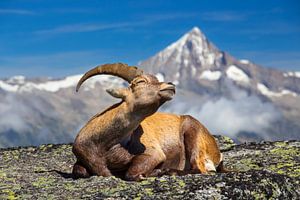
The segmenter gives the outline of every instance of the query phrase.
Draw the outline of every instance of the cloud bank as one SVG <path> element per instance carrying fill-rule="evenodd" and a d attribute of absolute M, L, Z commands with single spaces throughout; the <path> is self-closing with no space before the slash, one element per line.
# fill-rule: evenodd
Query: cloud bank
<path fill-rule="evenodd" d="M 264 139 L 271 139 L 267 131 L 272 125 L 274 123 L 282 117 L 280 113 L 270 102 L 264 102 L 256 96 L 245 94 L 247 93 L 231 85 L 231 97 L 221 97 L 214 100 L 210 97 L 203 101 L 197 101 L 197 98 L 184 97 L 184 96 L 177 98 L 167 106 L 162 109 L 164 111 L 191 115 L 196 118 L 208 128 L 212 134 L 220 134 L 235 138 L 241 132 L 248 132 L 257 134 Z"/>

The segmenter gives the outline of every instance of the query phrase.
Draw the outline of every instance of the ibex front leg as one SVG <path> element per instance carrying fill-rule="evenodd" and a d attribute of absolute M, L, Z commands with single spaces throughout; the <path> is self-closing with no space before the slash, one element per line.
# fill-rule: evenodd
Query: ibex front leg
<path fill-rule="evenodd" d="M 88 173 L 87 174 L 107 177 L 112 175 L 110 171 L 107 167 L 105 156 L 103 156 L 103 153 L 97 147 L 93 145 L 89 145 L 88 148 L 84 145 L 80 145 L 76 144 L 77 145 L 73 145 L 73 152 L 76 156 L 78 160 L 73 169 L 73 173 L 76 177 L 76 173 L 78 162 L 81 165 L 79 169 L 85 168 Z"/>
<path fill-rule="evenodd" d="M 166 157 L 162 151 L 163 150 L 158 149 L 154 149 L 150 148 L 152 149 L 147 149 L 144 153 L 133 158 L 132 163 L 127 172 L 125 176 L 126 181 L 127 180 L 133 181 L 139 181 L 143 179 L 145 177 L 151 176 L 152 170 L 156 167 L 161 163 L 165 161 Z"/>

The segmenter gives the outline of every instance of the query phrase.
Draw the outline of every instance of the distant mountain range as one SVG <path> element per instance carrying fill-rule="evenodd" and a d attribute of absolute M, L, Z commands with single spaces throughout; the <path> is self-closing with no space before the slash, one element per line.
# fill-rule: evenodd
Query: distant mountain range
<path fill-rule="evenodd" d="M 208 40 L 196 26 L 177 41 L 147 60 L 143 61 L 137 64 L 147 72 L 155 74 L 159 79 L 171 81 L 177 85 L 177 92 L 176 97 L 161 108 L 162 111 L 186 114 L 190 114 L 199 119 L 214 134 L 223 134 L 232 137 L 238 141 L 263 140 L 300 139 L 300 72 L 285 72 L 259 66 L 247 60 L 239 60 L 220 50 Z M 118 78 L 107 76 L 99 76 L 87 81 L 79 93 L 75 94 L 75 86 L 81 75 L 76 75 L 58 79 L 44 78 L 28 79 L 22 76 L 15 76 L 8 79 L 0 80 L 0 147 L 23 145 L 37 145 L 43 143 L 56 143 L 71 142 L 79 130 L 90 117 L 117 101 L 105 94 L 105 89 L 113 87 L 123 87 L 127 84 Z"/>

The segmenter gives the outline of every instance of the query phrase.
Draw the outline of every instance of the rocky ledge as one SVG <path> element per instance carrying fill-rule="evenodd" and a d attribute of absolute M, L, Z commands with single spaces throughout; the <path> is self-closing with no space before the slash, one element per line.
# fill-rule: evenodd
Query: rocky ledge
<path fill-rule="evenodd" d="M 220 136 L 216 136 L 225 159 L 225 166 L 230 169 L 238 170 L 238 172 L 232 172 L 224 174 L 193 175 L 181 176 L 165 176 L 157 178 L 149 178 L 141 182 L 127 182 L 114 177 L 92 177 L 88 179 L 80 179 L 76 180 L 72 179 L 71 173 L 72 165 L 75 161 L 70 144 L 54 145 L 44 145 L 37 147 L 24 147 L 18 148 L 0 149 L 0 199 L 224 199 L 228 198 L 249 199 L 300 199 L 300 141 L 294 141 L 249 143 L 237 145 L 229 138 Z"/>

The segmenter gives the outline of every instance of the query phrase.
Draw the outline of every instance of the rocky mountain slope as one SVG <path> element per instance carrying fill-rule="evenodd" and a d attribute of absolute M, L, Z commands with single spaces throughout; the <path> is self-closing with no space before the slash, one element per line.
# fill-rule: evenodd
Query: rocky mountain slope
<path fill-rule="evenodd" d="M 176 42 L 147 60 L 138 64 L 147 71 L 156 74 L 158 78 L 174 82 L 177 86 L 177 93 L 174 99 L 162 107 L 161 111 L 186 114 L 190 114 L 197 118 L 215 134 L 225 134 L 239 141 L 260 140 L 300 139 L 300 72 L 284 72 L 259 66 L 246 60 L 239 60 L 220 50 L 208 40 L 198 28 L 194 28 Z M 45 78 L 28 79 L 22 75 L 0 80 L 0 147 L 4 147 L 24 145 L 38 145 L 44 143 L 53 143 L 72 142 L 78 131 L 90 117 L 116 102 L 116 100 L 105 94 L 105 89 L 113 87 L 121 87 L 127 84 L 117 78 L 109 76 L 100 76 L 85 82 L 79 93 L 75 93 L 75 86 L 81 75 L 74 75 L 59 79 Z"/>
<path fill-rule="evenodd" d="M 127 182 L 115 177 L 93 177 L 86 179 L 82 179 L 74 180 L 70 174 L 75 158 L 71 151 L 71 144 L 51 145 L 44 145 L 37 147 L 28 147 L 20 148 L 0 149 L 0 199 L 120 199 L 231 199 L 300 199 L 300 141 L 294 141 L 249 143 L 237 145 L 229 138 L 220 136 L 216 136 L 217 140 L 225 158 L 225 165 L 228 168 L 238 170 L 238 172 L 232 172 L 225 174 L 189 175 L 185 176 L 166 176 L 155 178 L 149 178 L 141 182 Z"/>

